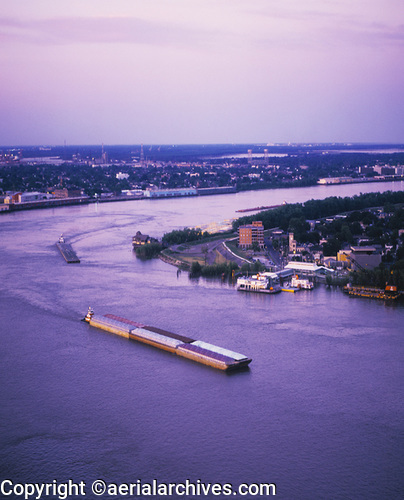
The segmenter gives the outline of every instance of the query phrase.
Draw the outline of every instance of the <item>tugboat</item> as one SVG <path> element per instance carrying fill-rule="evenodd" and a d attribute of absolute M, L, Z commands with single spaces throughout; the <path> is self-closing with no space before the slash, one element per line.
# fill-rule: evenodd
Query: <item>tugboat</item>
<path fill-rule="evenodd" d="M 61 253 L 63 257 L 67 263 L 80 263 L 80 260 L 70 244 L 65 242 L 67 241 L 65 239 L 62 233 L 56 243 L 57 247 Z"/>

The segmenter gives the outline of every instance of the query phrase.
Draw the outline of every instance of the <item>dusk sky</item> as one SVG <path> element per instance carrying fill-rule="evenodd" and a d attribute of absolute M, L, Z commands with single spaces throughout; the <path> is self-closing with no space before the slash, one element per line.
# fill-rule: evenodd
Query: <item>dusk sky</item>
<path fill-rule="evenodd" d="M 0 1 L 0 145 L 110 144 L 140 144 L 319 142 L 367 142 L 404 143 L 404 0 L 398 0 L 5 0 Z"/>

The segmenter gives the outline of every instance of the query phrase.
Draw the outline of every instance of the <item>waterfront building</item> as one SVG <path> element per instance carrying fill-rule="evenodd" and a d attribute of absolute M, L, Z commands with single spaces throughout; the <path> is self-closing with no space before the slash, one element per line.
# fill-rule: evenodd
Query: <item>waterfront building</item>
<path fill-rule="evenodd" d="M 47 193 L 35 192 L 17 192 L 10 194 L 4 198 L 4 203 L 13 204 L 26 203 L 35 201 L 46 200 L 54 198 L 52 194 Z"/>
<path fill-rule="evenodd" d="M 57 188 L 51 191 L 55 198 L 72 198 L 79 197 L 83 196 L 83 190 L 81 189 L 73 189 L 61 188 Z"/>
<path fill-rule="evenodd" d="M 148 235 L 143 234 L 139 231 L 138 230 L 136 234 L 132 239 L 132 243 L 134 248 L 137 248 L 157 241 L 156 239 L 151 237 Z"/>
<path fill-rule="evenodd" d="M 292 270 L 294 274 L 303 275 L 309 277 L 315 277 L 324 276 L 328 274 L 332 274 L 334 271 L 323 266 L 319 266 L 315 263 L 307 262 L 303 262 L 291 261 L 285 266 L 284 270 Z"/>
<path fill-rule="evenodd" d="M 378 266 L 381 262 L 381 253 L 376 247 L 366 246 L 353 246 L 349 248 L 351 249 L 340 250 L 337 255 L 337 262 L 341 262 L 343 266 L 351 270 L 355 271 L 363 269 L 373 269 Z"/>
<path fill-rule="evenodd" d="M 351 263 L 352 265 L 351 256 L 352 250 L 339 250 L 337 254 L 337 262 L 340 262 L 342 266 L 351 269 Z"/>
<path fill-rule="evenodd" d="M 180 188 L 176 189 L 169 189 L 165 190 L 159 189 L 146 189 L 144 192 L 144 196 L 150 198 L 163 198 L 168 197 L 191 196 L 196 196 L 197 192 L 196 188 Z"/>
<path fill-rule="evenodd" d="M 373 269 L 379 266 L 381 262 L 381 253 L 374 247 L 367 247 L 363 246 L 355 247 L 351 246 L 351 252 L 350 256 L 352 263 L 352 270 L 369 269 Z"/>
<path fill-rule="evenodd" d="M 338 184 L 343 184 L 355 182 L 353 181 L 356 180 L 350 177 L 331 177 L 329 178 L 320 178 L 317 182 L 317 184 L 323 185 Z"/>
<path fill-rule="evenodd" d="M 255 242 L 260 248 L 264 248 L 264 229 L 262 221 L 253 221 L 252 224 L 245 225 L 239 227 L 238 232 L 238 243 L 239 247 L 244 248 L 250 248 Z"/>

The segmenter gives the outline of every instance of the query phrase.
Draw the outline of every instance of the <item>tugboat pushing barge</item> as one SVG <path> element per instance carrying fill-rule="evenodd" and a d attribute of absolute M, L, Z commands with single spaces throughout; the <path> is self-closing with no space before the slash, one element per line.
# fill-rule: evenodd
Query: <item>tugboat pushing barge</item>
<path fill-rule="evenodd" d="M 149 326 L 110 314 L 103 315 L 103 316 L 96 315 L 90 306 L 89 309 L 83 320 L 92 326 L 127 338 L 151 345 L 158 348 L 174 353 L 178 355 L 218 369 L 226 371 L 243 368 L 247 367 L 252 360 L 244 355 L 198 340 L 176 334 L 157 328 Z"/>
<path fill-rule="evenodd" d="M 66 242 L 65 237 L 64 239 L 63 233 L 59 238 L 57 243 L 56 244 L 56 245 L 66 262 L 70 264 L 71 263 L 80 263 L 80 260 L 70 244 Z"/>

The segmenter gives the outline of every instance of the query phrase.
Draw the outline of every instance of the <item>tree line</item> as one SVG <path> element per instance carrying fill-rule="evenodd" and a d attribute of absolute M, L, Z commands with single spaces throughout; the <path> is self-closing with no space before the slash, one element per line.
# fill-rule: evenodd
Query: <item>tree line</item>
<path fill-rule="evenodd" d="M 237 230 L 240 225 L 250 224 L 255 220 L 262 220 L 265 229 L 278 227 L 286 231 L 289 229 L 291 219 L 303 220 L 314 220 L 347 212 L 360 210 L 373 207 L 382 207 L 388 203 L 393 204 L 404 203 L 404 191 L 387 191 L 382 193 L 375 192 L 358 195 L 351 197 L 329 197 L 322 200 L 309 200 L 304 203 L 287 204 L 275 209 L 267 210 L 251 216 L 245 216 L 238 219 L 233 222 L 233 229 Z"/>

